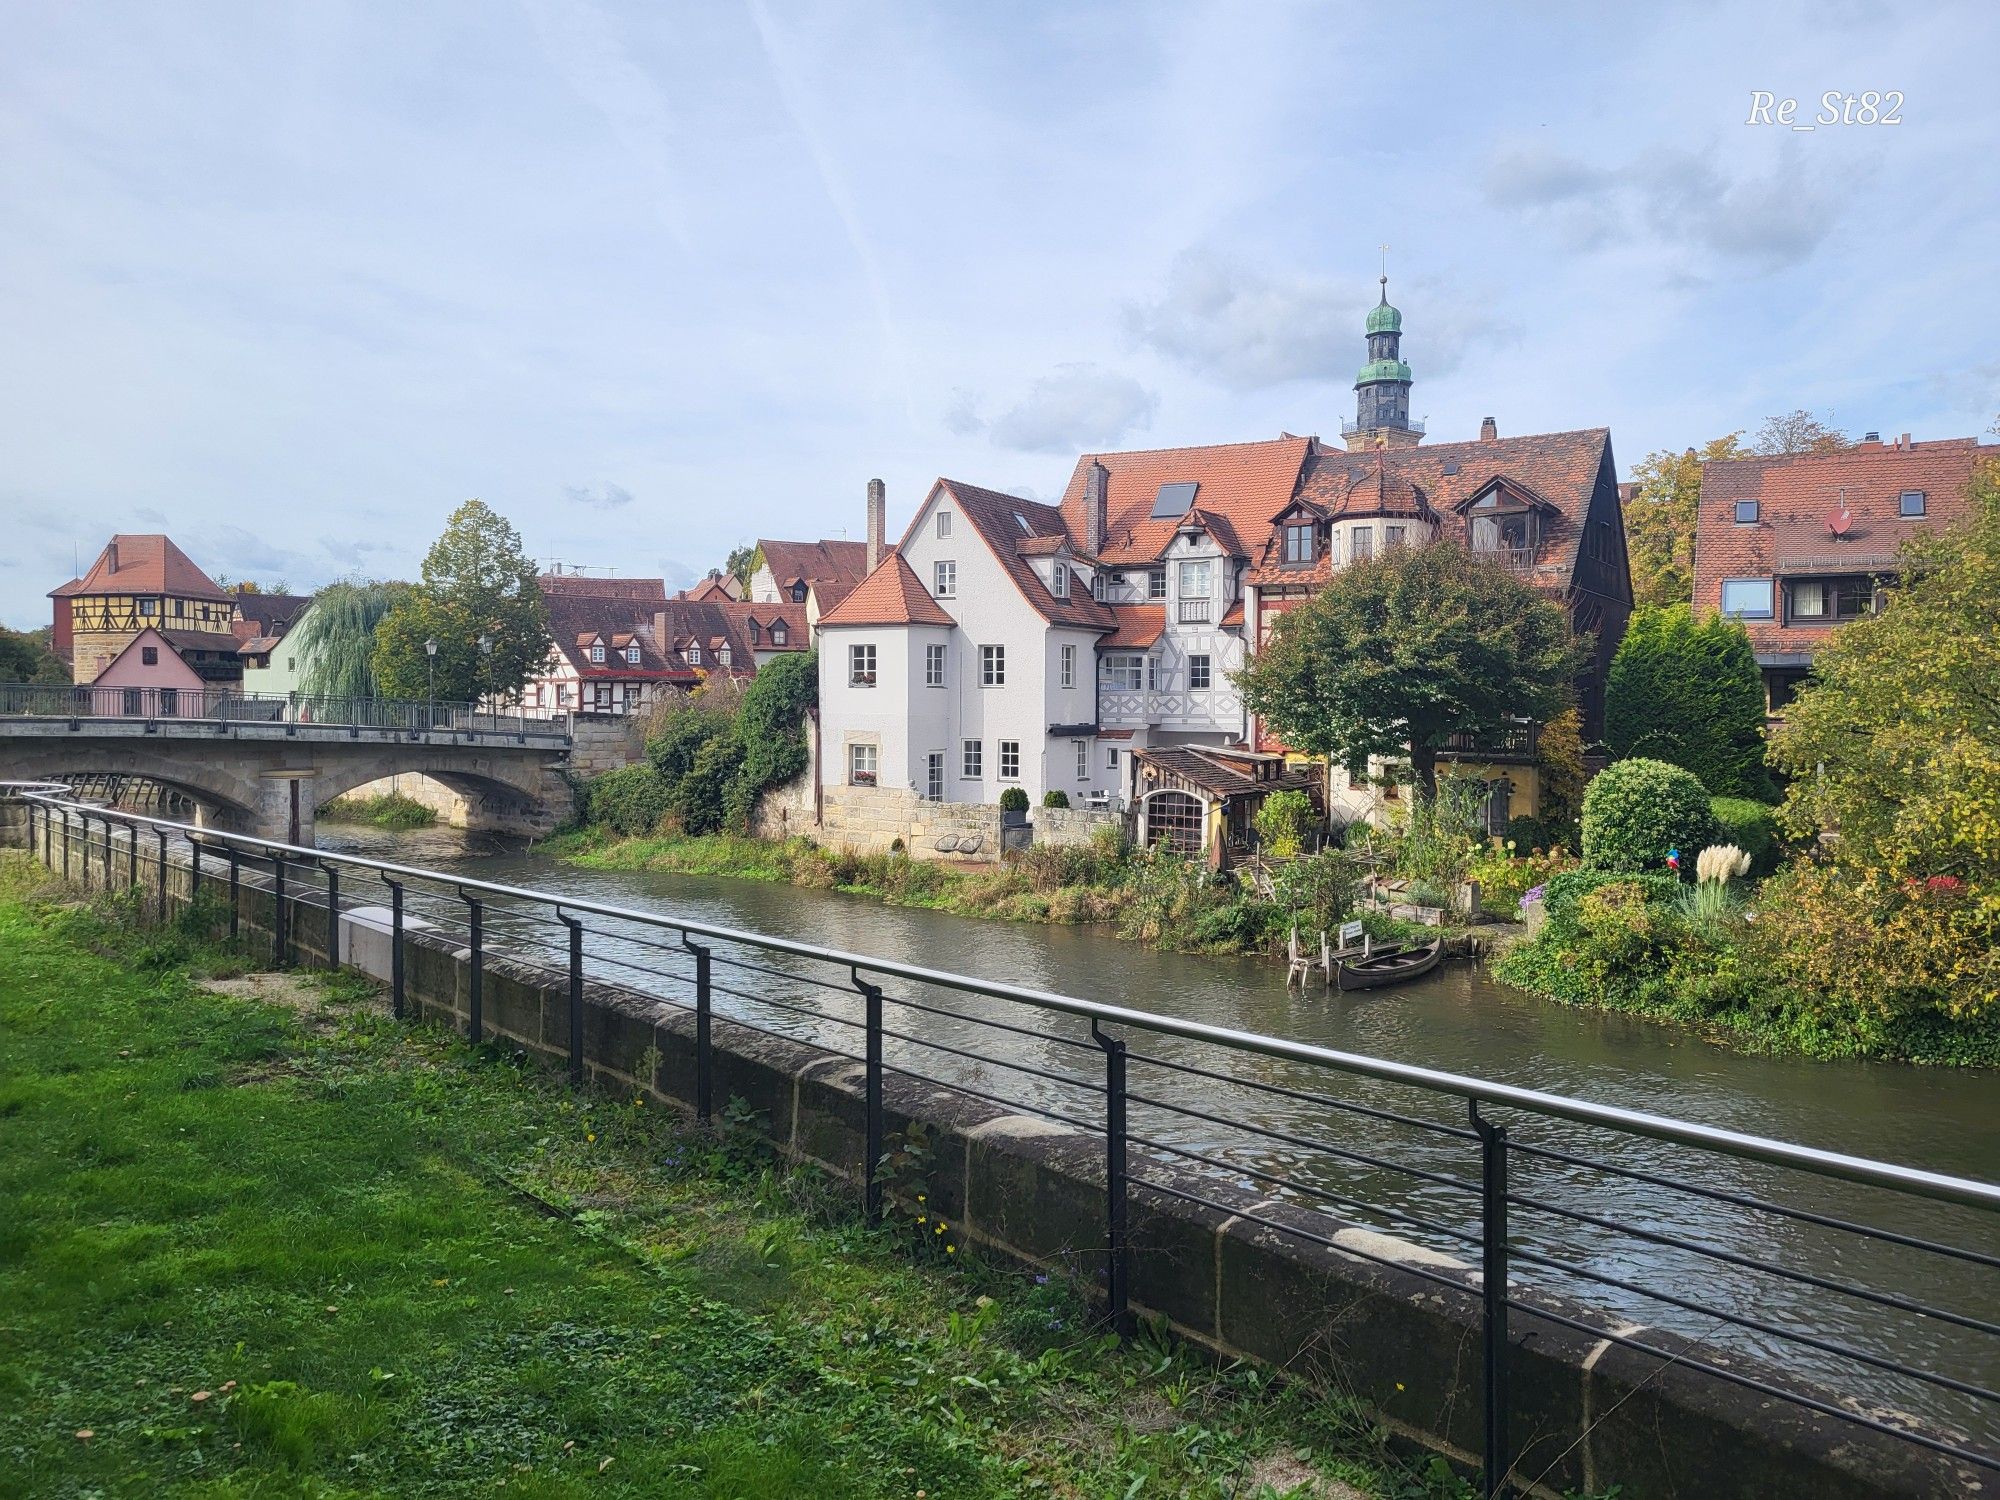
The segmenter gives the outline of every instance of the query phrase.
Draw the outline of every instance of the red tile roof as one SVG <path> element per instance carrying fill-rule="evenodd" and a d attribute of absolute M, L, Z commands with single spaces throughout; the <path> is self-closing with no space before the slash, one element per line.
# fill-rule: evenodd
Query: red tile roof
<path fill-rule="evenodd" d="M 739 608 L 754 647 L 762 651 L 803 651 L 809 648 L 809 628 L 804 606 L 790 603 L 754 603 L 742 602 Z M 772 626 L 783 625 L 786 637 L 783 644 L 775 644 L 771 638 Z"/>
<path fill-rule="evenodd" d="M 1050 623 L 1086 629 L 1109 630 L 1116 626 L 1109 606 L 1092 598 L 1088 585 L 1073 581 L 1068 599 L 1058 599 L 1018 549 L 1022 541 L 1062 540 L 1066 534 L 1063 514 L 1057 507 L 945 478 L 936 483 L 952 496 L 1026 600 Z M 903 544 L 907 546 L 912 533 L 906 531 Z"/>
<path fill-rule="evenodd" d="M 1833 453 L 1718 461 L 1705 464 L 1697 519 L 1694 603 L 1698 613 L 1720 610 L 1723 579 L 1896 572 L 1900 545 L 1910 536 L 1949 525 L 1969 513 L 1966 491 L 1980 463 L 2000 456 L 2000 447 L 1981 445 L 1976 437 L 1910 443 L 1866 444 Z M 1780 618 L 1744 621 L 1756 649 L 1763 654 L 1811 654 L 1828 640 L 1829 626 L 1787 626 Z M 1899 496 L 1907 490 L 1926 495 L 1924 519 L 1910 521 L 1899 514 Z M 1736 524 L 1735 503 L 1747 499 L 1758 503 L 1758 518 L 1754 524 Z M 1830 524 L 1843 509 L 1848 513 L 1837 539 Z"/>
<path fill-rule="evenodd" d="M 836 606 L 820 615 L 820 627 L 887 625 L 916 625 L 953 626 L 956 622 L 930 594 L 899 552 L 893 552 Z"/>
<path fill-rule="evenodd" d="M 663 649 L 652 636 L 651 623 L 644 600 L 561 591 L 547 598 L 555 647 L 579 677 L 595 680 L 644 680 L 693 678 L 684 664 Z M 614 643 L 623 637 L 636 642 L 642 650 L 639 664 L 628 663 Z M 605 662 L 591 662 L 588 648 L 599 640 L 606 648 Z"/>
<path fill-rule="evenodd" d="M 223 590 L 168 537 L 162 534 L 115 534 L 80 581 L 55 592 L 57 596 L 69 594 L 92 595 L 137 594 L 232 602 L 234 597 Z"/>
<path fill-rule="evenodd" d="M 1087 534 L 1084 501 L 1086 477 L 1093 460 L 1107 468 L 1105 535 L 1101 559 L 1112 565 L 1148 563 L 1156 559 L 1178 529 L 1182 518 L 1150 518 L 1150 511 L 1161 484 L 1195 481 L 1194 507 L 1225 520 L 1241 542 L 1255 546 L 1269 529 L 1271 519 L 1289 502 L 1313 443 L 1310 438 L 1286 436 L 1268 441 L 1117 453 L 1084 454 L 1079 460 L 1061 500 L 1062 518 L 1070 536 L 1080 544 Z"/>
<path fill-rule="evenodd" d="M 1100 650 L 1144 650 L 1156 644 L 1165 629 L 1165 606 L 1148 604 L 1119 604 L 1109 606 L 1116 620 L 1116 629 L 1098 642 Z"/>
<path fill-rule="evenodd" d="M 1497 480 L 1507 480 L 1545 503 L 1541 544 L 1522 576 L 1552 593 L 1567 589 L 1573 577 L 1597 480 L 1611 461 L 1608 429 L 1587 430 L 1350 453 L 1316 444 L 1299 484 L 1297 498 L 1327 515 L 1351 518 L 1373 514 L 1418 516 L 1420 502 L 1439 520 L 1441 537 L 1466 541 L 1470 527 L 1456 509 Z M 1330 576 L 1330 560 L 1323 552 L 1312 567 L 1283 567 L 1280 529 L 1268 524 L 1260 531 L 1247 581 L 1260 585 L 1321 582 Z"/>
<path fill-rule="evenodd" d="M 697 602 L 720 600 L 736 600 L 739 596 L 735 579 L 730 575 L 712 574 L 691 588 L 681 591 L 678 597 Z"/>
<path fill-rule="evenodd" d="M 759 539 L 758 545 L 766 563 L 780 589 L 802 580 L 812 587 L 822 614 L 848 596 L 868 574 L 866 542 L 845 540 L 792 541 Z"/>
<path fill-rule="evenodd" d="M 539 582 L 545 597 L 552 601 L 558 598 L 588 598 L 657 604 L 664 602 L 667 596 L 663 578 L 594 576 L 568 573 L 540 575 Z"/>

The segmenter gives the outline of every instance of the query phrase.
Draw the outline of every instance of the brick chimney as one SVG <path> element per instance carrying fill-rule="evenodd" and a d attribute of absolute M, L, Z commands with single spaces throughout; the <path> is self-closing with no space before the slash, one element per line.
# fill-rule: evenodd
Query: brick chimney
<path fill-rule="evenodd" d="M 1093 559 L 1100 555 L 1104 545 L 1107 525 L 1107 501 L 1108 469 L 1094 458 L 1086 474 L 1084 536 L 1084 551 Z"/>
<path fill-rule="evenodd" d="M 114 574 L 118 571 L 119 563 L 119 551 L 117 542 L 114 538 L 107 546 L 106 551 L 107 571 Z"/>
<path fill-rule="evenodd" d="M 1487 416 L 1482 419 L 1480 434 L 1480 441 L 1485 442 L 1497 441 L 1498 437 L 1496 419 L 1491 416 Z"/>
<path fill-rule="evenodd" d="M 867 570 L 870 574 L 880 565 L 885 553 L 885 485 L 881 478 L 873 478 L 867 484 Z"/>

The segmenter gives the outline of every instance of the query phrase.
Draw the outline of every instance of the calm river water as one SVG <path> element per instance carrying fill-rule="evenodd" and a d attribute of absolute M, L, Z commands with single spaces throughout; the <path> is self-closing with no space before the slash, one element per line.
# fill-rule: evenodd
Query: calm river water
<path fill-rule="evenodd" d="M 977 921 L 834 893 L 718 878 L 580 869 L 501 843 L 442 829 L 396 835 L 323 823 L 323 846 L 1130 1006 L 1963 1176 L 2000 1178 L 2000 1074 L 1875 1063 L 1817 1063 L 1737 1054 L 1670 1027 L 1554 1005 L 1495 982 L 1482 968 L 1453 964 L 1416 983 L 1353 996 L 1287 992 L 1281 969 L 1266 963 L 1152 953 L 1094 930 Z M 1774 1277 L 1752 1267 L 1781 1264 L 2000 1323 L 2000 1273 L 1987 1266 L 1873 1242 L 1627 1178 L 1516 1157 L 1516 1190 L 1616 1222 L 1683 1237 L 1753 1263 L 1742 1267 L 1533 1212 L 1517 1211 L 1518 1243 L 1635 1286 L 1710 1303 L 1989 1387 L 2000 1385 L 2000 1338 Z M 1515 1115 L 1517 1140 L 1597 1157 L 1669 1180 L 1758 1195 L 1991 1254 L 2000 1253 L 2000 1225 L 1992 1217 L 1718 1158 L 1691 1158 L 1678 1148 Z M 1478 1177 L 1474 1146 L 1289 1098 L 1134 1065 L 1133 1087 L 1165 1102 L 1298 1134 L 1441 1173 Z M 1137 1109 L 1134 1132 L 1446 1226 L 1476 1225 L 1477 1202 L 1461 1192 L 1250 1137 L 1215 1121 Z M 2000 1422 L 1980 1415 L 1981 1404 L 1619 1289 L 1524 1265 L 1518 1277 L 1727 1348 L 1750 1348 L 1852 1393 L 1922 1410 L 2000 1441 Z M 1135 1051 L 1458 1125 L 1464 1114 L 1400 1090 L 1154 1038 L 1134 1042 Z M 889 1059 L 1048 1109 L 1088 1114 L 1084 1100 L 1059 1085 L 904 1047 Z M 992 1052 L 1007 1036 L 945 1017 L 891 1018 L 892 1027 Z M 1057 1074 L 1096 1077 L 1089 1052 L 1016 1037 L 1011 1056 Z M 852 1051 L 853 1034 L 803 1016 L 753 1012 L 724 996 L 717 1007 Z M 809 984 L 765 977 L 760 990 L 816 1011 L 854 1012 Z M 665 962 L 656 951 L 633 948 L 602 976 L 646 987 L 645 971 Z M 1475 1260 L 1476 1251 L 1378 1212 L 1375 1226 Z M 981 1003 L 933 992 L 923 998 L 969 1020 Z"/>

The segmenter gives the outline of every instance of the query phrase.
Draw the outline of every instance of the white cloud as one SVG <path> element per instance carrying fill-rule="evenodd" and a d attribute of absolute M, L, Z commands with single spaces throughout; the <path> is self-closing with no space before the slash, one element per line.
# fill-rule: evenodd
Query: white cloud
<path fill-rule="evenodd" d="M 1141 344 L 1236 391 L 1252 390 L 1294 380 L 1332 377 L 1354 362 L 1359 315 L 1351 287 L 1343 289 L 1326 277 L 1270 274 L 1206 250 L 1185 251 L 1173 264 L 1164 293 L 1154 301 L 1126 306 L 1126 329 Z"/>
<path fill-rule="evenodd" d="M 1111 446 L 1133 431 L 1148 426 L 1158 405 L 1158 396 L 1131 377 L 1086 362 L 1062 365 L 1035 382 L 1025 397 L 992 421 L 989 433 L 997 446 L 1028 451 L 1063 453 Z"/>
<path fill-rule="evenodd" d="M 564 486 L 562 493 L 573 503 L 596 509 L 608 511 L 618 509 L 630 504 L 635 499 L 630 491 L 619 485 L 608 482 L 596 488 L 580 485 Z"/>

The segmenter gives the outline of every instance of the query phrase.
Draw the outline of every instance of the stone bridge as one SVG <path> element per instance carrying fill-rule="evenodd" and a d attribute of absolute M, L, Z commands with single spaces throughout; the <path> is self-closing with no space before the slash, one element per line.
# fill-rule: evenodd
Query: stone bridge
<path fill-rule="evenodd" d="M 149 718 L 0 717 L 0 781 L 119 775 L 156 782 L 190 798 L 203 825 L 311 846 L 316 808 L 342 794 L 390 776 L 421 775 L 441 785 L 455 800 L 445 809 L 447 820 L 461 826 L 528 833 L 547 832 L 569 814 L 572 798 L 567 771 L 571 742 L 565 722 L 496 731 L 462 727 L 396 728 L 315 723 Z"/>

